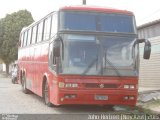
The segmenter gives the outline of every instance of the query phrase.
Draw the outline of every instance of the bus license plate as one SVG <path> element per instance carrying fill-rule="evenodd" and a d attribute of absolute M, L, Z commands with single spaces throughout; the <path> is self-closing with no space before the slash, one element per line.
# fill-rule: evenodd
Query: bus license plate
<path fill-rule="evenodd" d="M 104 95 L 95 95 L 95 100 L 108 100 L 108 96 Z"/>

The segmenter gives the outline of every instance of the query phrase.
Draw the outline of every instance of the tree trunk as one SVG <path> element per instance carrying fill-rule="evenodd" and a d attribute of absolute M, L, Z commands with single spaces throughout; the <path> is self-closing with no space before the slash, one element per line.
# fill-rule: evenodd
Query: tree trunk
<path fill-rule="evenodd" d="M 9 72 L 9 64 L 6 63 L 6 73 L 8 76 Z"/>

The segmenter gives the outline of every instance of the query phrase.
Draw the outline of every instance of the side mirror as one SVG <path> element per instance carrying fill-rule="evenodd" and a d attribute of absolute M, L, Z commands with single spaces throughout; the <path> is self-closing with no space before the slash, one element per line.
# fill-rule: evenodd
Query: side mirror
<path fill-rule="evenodd" d="M 145 43 L 144 47 L 144 51 L 143 58 L 145 59 L 149 59 L 150 58 L 151 50 L 151 45 L 150 41 L 149 41 L 145 39 L 138 39 L 134 44 L 135 47 L 135 44 L 139 43 L 143 43 L 144 42 Z"/>
<path fill-rule="evenodd" d="M 60 39 L 62 38 L 58 37 L 54 40 L 54 43 L 53 50 L 54 54 L 53 52 L 54 56 L 59 57 L 60 55 L 60 50 L 61 40 Z"/>
<path fill-rule="evenodd" d="M 144 51 L 143 58 L 145 59 L 149 59 L 150 58 L 151 50 L 151 44 L 147 39 L 145 42 Z"/>

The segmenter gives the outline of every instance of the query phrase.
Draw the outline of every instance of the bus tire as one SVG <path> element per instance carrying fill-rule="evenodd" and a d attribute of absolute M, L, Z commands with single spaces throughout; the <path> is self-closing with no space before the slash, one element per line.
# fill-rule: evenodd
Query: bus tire
<path fill-rule="evenodd" d="M 23 93 L 27 94 L 31 92 L 26 88 L 26 78 L 24 74 L 22 77 L 22 89 Z"/>
<path fill-rule="evenodd" d="M 49 88 L 48 83 L 46 81 L 44 85 L 43 93 L 44 97 L 43 95 L 44 99 L 45 104 L 49 107 L 52 107 L 53 105 L 49 100 L 48 94 L 49 90 L 48 92 Z"/>

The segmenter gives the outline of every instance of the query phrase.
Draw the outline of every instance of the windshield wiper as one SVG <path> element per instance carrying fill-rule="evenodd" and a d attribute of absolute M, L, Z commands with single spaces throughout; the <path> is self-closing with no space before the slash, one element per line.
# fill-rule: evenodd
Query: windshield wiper
<path fill-rule="evenodd" d="M 97 69 L 98 65 L 97 67 L 98 56 L 97 55 L 96 59 L 93 60 L 84 71 L 82 74 L 82 76 L 86 74 L 93 66 L 96 62 L 96 71 Z"/>
<path fill-rule="evenodd" d="M 103 68 L 103 64 L 101 70 L 103 76 L 104 71 L 102 70 L 104 69 L 108 69 L 106 67 L 106 65 L 108 62 L 109 64 L 114 70 L 119 77 L 122 75 L 120 73 L 116 66 L 115 67 L 109 59 L 107 59 L 107 55 L 105 51 L 105 57 L 104 55 L 105 59 L 105 67 Z"/>

